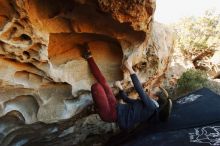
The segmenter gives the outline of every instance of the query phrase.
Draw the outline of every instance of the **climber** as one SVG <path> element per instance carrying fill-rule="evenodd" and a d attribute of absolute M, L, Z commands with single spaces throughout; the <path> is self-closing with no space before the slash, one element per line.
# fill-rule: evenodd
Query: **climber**
<path fill-rule="evenodd" d="M 125 104 L 117 103 L 116 99 L 112 91 L 105 78 L 100 71 L 93 58 L 91 52 L 87 43 L 80 46 L 84 51 L 82 57 L 86 59 L 88 63 L 92 73 L 96 79 L 98 83 L 93 84 L 91 88 L 92 96 L 97 112 L 102 120 L 106 122 L 115 122 L 119 125 L 120 129 L 127 130 L 134 128 L 138 124 L 142 122 L 146 122 L 167 121 L 171 111 L 172 105 L 171 99 L 166 96 L 165 90 L 161 90 L 160 92 L 152 93 L 154 92 L 149 92 L 150 97 L 146 94 L 141 85 L 139 81 L 137 76 L 134 71 L 131 64 L 128 63 L 128 61 L 125 61 L 125 67 L 128 71 L 132 80 L 135 89 L 139 95 L 140 99 L 135 100 L 128 97 L 125 92 L 124 92 L 120 82 L 116 82 L 116 86 L 120 89 L 119 93 L 117 97 L 119 97 L 127 103 Z M 159 100 L 154 100 L 154 98 Z"/>

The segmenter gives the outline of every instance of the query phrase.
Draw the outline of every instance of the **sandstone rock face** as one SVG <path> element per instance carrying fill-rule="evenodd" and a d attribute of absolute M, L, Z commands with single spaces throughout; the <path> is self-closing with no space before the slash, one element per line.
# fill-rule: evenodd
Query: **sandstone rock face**
<path fill-rule="evenodd" d="M 168 68 L 173 47 L 173 39 L 170 30 L 153 21 L 153 16 L 155 9 L 155 1 L 151 0 L 130 0 L 126 1 L 120 0 L 68 0 L 64 1 L 56 0 L 0 0 L 0 106 L 0 116 L 4 116 L 11 111 L 18 111 L 23 116 L 26 124 L 31 124 L 39 121 L 48 123 L 57 122 L 61 120 L 70 118 L 79 113 L 87 106 L 93 103 L 90 92 L 90 87 L 95 81 L 89 70 L 87 62 L 81 56 L 81 51 L 78 45 L 87 42 L 98 65 L 111 86 L 116 80 L 121 80 L 125 89 L 129 89 L 132 85 L 127 72 L 121 69 L 121 65 L 126 58 L 132 63 L 141 81 L 146 89 L 150 89 L 153 85 L 160 85 L 166 80 L 166 73 Z M 104 124 L 99 124 L 93 121 L 93 124 L 100 127 Z M 85 134 L 92 133 L 93 129 Z"/>

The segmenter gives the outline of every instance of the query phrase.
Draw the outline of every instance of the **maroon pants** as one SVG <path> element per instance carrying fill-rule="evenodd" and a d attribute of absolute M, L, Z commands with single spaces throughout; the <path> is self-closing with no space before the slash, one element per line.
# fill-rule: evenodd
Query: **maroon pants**
<path fill-rule="evenodd" d="M 106 122 L 114 122 L 117 120 L 116 105 L 116 99 L 111 89 L 106 81 L 106 80 L 99 69 L 94 60 L 91 56 L 90 58 L 87 59 L 87 60 L 92 73 L 98 82 L 92 85 L 91 89 L 92 95 L 97 111 L 101 119 Z"/>

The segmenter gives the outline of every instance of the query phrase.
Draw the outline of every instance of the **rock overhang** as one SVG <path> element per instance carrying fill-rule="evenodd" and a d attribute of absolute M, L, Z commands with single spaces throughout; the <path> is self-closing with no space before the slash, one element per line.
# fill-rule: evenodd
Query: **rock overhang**
<path fill-rule="evenodd" d="M 153 84 L 162 84 L 169 64 L 169 58 L 171 55 L 173 42 L 168 30 L 157 23 L 153 22 L 153 16 L 155 8 L 155 1 L 145 0 L 131 0 L 127 1 L 119 0 L 68 0 L 64 1 L 56 0 L 8 0 L 0 0 L 1 9 L 0 14 L 0 72 L 1 88 L 6 91 L 1 93 L 0 101 L 1 105 L 0 112 L 1 116 L 7 115 L 8 112 L 15 110 L 19 111 L 24 116 L 26 123 L 33 123 L 39 121 L 50 123 L 73 117 L 83 109 L 92 103 L 90 88 L 95 81 L 90 71 L 86 62 L 81 56 L 80 50 L 77 45 L 87 42 L 97 63 L 111 86 L 116 80 L 121 80 L 126 90 L 132 86 L 127 71 L 123 72 L 121 65 L 125 59 L 131 61 L 141 81 L 145 86 L 145 88 L 151 88 Z M 26 106 L 19 101 L 24 101 L 36 108 L 32 111 L 28 114 L 29 107 Z M 15 107 L 13 110 L 7 107 Z"/>

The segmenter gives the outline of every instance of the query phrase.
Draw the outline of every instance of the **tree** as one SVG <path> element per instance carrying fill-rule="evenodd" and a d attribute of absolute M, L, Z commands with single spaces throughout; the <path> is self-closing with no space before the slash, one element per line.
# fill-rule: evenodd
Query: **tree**
<path fill-rule="evenodd" d="M 219 14 L 215 14 L 215 11 L 211 10 L 207 10 L 204 15 L 200 17 L 188 17 L 183 19 L 179 22 L 173 25 L 177 35 L 176 43 L 176 47 L 180 48 L 183 52 L 184 54 L 185 55 L 191 59 L 198 59 L 200 58 L 196 56 L 204 57 L 205 56 L 212 55 L 212 53 L 206 53 L 209 52 L 213 52 L 216 47 L 220 45 L 220 16 Z M 203 55 L 200 54 L 203 53 Z"/>

